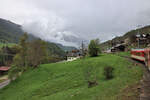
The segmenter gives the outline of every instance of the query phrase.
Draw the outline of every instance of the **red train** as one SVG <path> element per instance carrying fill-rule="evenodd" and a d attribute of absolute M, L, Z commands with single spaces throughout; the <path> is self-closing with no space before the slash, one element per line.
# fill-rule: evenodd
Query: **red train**
<path fill-rule="evenodd" d="M 145 64 L 148 68 L 150 71 L 150 48 L 146 48 L 144 49 L 132 49 L 131 52 L 131 58 L 144 62 Z"/>

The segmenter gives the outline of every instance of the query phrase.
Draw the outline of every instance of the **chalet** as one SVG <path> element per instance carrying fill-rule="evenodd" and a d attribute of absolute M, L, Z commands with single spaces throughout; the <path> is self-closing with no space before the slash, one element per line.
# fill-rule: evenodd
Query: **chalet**
<path fill-rule="evenodd" d="M 117 44 L 117 45 L 111 48 L 111 52 L 121 52 L 125 51 L 126 47 L 124 44 Z"/>
<path fill-rule="evenodd" d="M 3 75 L 9 71 L 10 67 L 9 67 L 4 66 L 0 67 L 0 75 Z"/>
<path fill-rule="evenodd" d="M 72 61 L 77 59 L 80 58 L 81 54 L 80 50 L 73 50 L 67 53 L 67 61 Z"/>
<path fill-rule="evenodd" d="M 136 41 L 139 42 L 139 45 L 148 45 L 150 42 L 150 34 L 139 34 L 141 35 L 136 35 Z"/>

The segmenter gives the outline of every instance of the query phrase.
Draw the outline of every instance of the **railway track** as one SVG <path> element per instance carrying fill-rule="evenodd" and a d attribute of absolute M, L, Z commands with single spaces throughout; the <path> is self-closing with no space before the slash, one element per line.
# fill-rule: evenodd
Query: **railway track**
<path fill-rule="evenodd" d="M 141 81 L 141 91 L 140 100 L 150 100 L 150 70 L 149 72 L 148 68 L 145 67 L 143 78 Z"/>
<path fill-rule="evenodd" d="M 143 77 L 140 83 L 141 87 L 140 85 L 140 93 L 139 100 L 150 100 L 150 72 L 147 66 L 145 66 L 145 64 L 141 62 L 134 60 L 132 58 L 125 56 L 121 56 L 119 57 L 123 57 L 133 62 L 134 63 L 138 64 L 139 66 L 139 63 L 142 67 L 144 72 Z"/>

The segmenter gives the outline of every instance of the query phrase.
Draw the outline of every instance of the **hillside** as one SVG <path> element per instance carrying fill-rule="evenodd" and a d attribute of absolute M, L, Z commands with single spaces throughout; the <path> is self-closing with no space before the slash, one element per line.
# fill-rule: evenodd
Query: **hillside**
<path fill-rule="evenodd" d="M 61 49 L 65 51 L 69 51 L 77 49 L 76 47 L 70 46 L 64 46 L 60 44 L 57 44 L 57 46 L 61 48 Z"/>
<path fill-rule="evenodd" d="M 87 57 L 87 58 L 71 62 L 48 64 L 41 65 L 39 68 L 25 72 L 23 75 L 1 90 L 0 91 L 0 100 L 120 100 L 124 100 L 121 95 L 124 95 L 132 97 L 136 96 L 136 91 L 132 91 L 132 89 L 128 90 L 130 91 L 125 92 L 124 89 L 129 88 L 131 87 L 129 86 L 134 86 L 138 83 L 142 76 L 142 71 L 141 67 L 137 66 L 131 62 L 130 62 L 124 58 L 120 57 L 119 56 L 110 54 L 110 55 L 106 54 L 108 55 L 102 55 L 98 57 L 91 58 Z M 114 78 L 110 80 L 106 80 L 104 79 L 103 70 L 105 66 L 112 66 L 114 69 Z M 98 85 L 94 87 L 88 88 L 88 87 L 86 79 L 89 78 L 86 73 L 86 72 L 91 71 L 92 74 L 91 79 L 92 79 L 97 76 Z M 138 100 L 136 99 L 127 99 L 130 100 Z"/>
<path fill-rule="evenodd" d="M 17 43 L 18 42 L 20 37 L 22 36 L 24 32 L 21 27 L 21 26 L 10 21 L 5 20 L 0 18 L 0 39 L 5 40 L 11 43 Z M 31 40 L 35 38 L 36 37 L 34 37 L 31 35 L 29 35 L 29 40 Z"/>
<path fill-rule="evenodd" d="M 150 34 L 150 25 L 134 30 L 132 30 L 126 33 L 122 36 L 113 38 L 113 39 L 105 42 L 101 44 L 101 47 L 105 48 L 104 49 L 108 47 L 112 47 L 111 46 L 110 44 L 115 41 L 116 42 L 124 41 L 125 39 L 129 38 L 134 35 L 137 35 L 139 31 L 139 34 Z"/>
<path fill-rule="evenodd" d="M 12 43 L 17 43 L 19 38 L 23 33 L 23 32 L 20 27 L 22 27 L 18 25 L 9 21 L 2 19 L 0 19 L 0 39 L 2 39 Z"/>
<path fill-rule="evenodd" d="M 56 44 L 54 43 L 48 42 L 47 44 L 48 50 L 52 56 L 55 55 L 63 57 L 67 55 L 66 54 L 65 51 Z"/>

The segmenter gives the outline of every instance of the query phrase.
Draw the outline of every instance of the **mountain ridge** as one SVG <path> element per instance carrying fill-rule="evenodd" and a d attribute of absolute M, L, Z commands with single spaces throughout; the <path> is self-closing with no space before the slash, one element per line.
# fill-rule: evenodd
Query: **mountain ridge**
<path fill-rule="evenodd" d="M 101 47 L 104 49 L 110 48 L 111 47 L 111 43 L 115 42 L 119 42 L 124 41 L 127 39 L 128 39 L 134 35 L 141 34 L 150 34 L 150 25 L 146 25 L 146 26 L 133 30 L 131 30 L 125 33 L 124 35 L 116 37 L 111 40 L 109 40 L 105 42 L 101 43 Z"/>

